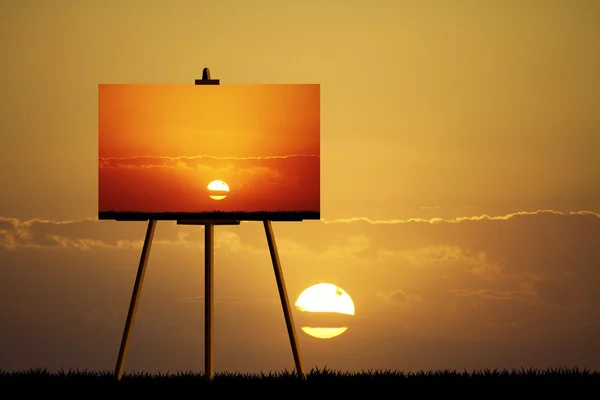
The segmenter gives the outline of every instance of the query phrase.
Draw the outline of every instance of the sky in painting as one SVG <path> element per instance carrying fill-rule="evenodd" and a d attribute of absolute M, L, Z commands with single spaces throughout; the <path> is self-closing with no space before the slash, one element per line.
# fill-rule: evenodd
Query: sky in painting
<path fill-rule="evenodd" d="M 319 192 L 320 186 L 319 85 L 183 85 L 139 85 L 101 84 L 98 88 L 99 211 L 172 213 L 176 212 L 195 213 L 212 211 L 237 212 L 319 212 L 320 201 Z M 212 199 L 207 187 L 214 180 L 223 180 L 229 187 L 225 199 Z"/>
<path fill-rule="evenodd" d="M 339 285 L 354 299 L 356 313 L 341 336 L 327 340 L 314 339 L 297 328 L 305 368 L 412 370 L 573 366 L 600 369 L 600 96 L 600 2 L 581 0 L 436 1 L 382 0 L 377 2 L 320 0 L 125 1 L 7 0 L 0 4 L 0 218 L 0 368 L 10 370 L 36 367 L 114 369 L 146 226 L 144 222 L 98 221 L 98 84 L 192 84 L 206 66 L 222 84 L 320 84 L 320 164 L 321 220 L 273 224 L 289 296 L 294 301 L 305 288 L 322 281 Z M 294 366 L 262 224 L 250 222 L 215 228 L 215 371 L 277 371 Z M 158 222 L 124 371 L 203 371 L 203 227 Z"/>

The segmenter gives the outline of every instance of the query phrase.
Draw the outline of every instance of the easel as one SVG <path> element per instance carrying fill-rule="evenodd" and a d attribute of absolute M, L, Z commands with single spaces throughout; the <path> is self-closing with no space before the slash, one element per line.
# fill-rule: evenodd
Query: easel
<path fill-rule="evenodd" d="M 213 305 L 214 225 L 240 225 L 240 220 L 230 220 L 192 221 L 178 220 L 177 225 L 203 225 L 205 232 L 205 366 L 205 377 L 212 382 L 214 375 L 213 352 Z M 121 343 L 115 370 L 116 379 L 121 380 L 129 341 L 139 299 L 146 267 L 157 220 L 149 220 L 142 251 Z M 296 368 L 296 372 L 301 379 L 305 379 L 296 334 L 278 253 L 272 228 L 271 221 L 263 221 L 267 240 L 279 293 Z M 202 79 L 195 79 L 195 85 L 217 85 L 221 82 L 217 79 L 211 79 L 209 69 L 204 67 Z"/>

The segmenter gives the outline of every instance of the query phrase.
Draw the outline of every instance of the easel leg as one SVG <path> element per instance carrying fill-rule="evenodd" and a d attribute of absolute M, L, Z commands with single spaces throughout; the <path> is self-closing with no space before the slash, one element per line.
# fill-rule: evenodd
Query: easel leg
<path fill-rule="evenodd" d="M 263 221 L 268 244 L 274 270 L 283 311 L 294 359 L 297 373 L 301 379 L 305 379 L 295 330 L 287 293 L 277 249 L 272 228 L 271 221 Z"/>
<path fill-rule="evenodd" d="M 115 370 L 115 375 L 118 381 L 121 379 L 130 336 L 137 308 L 146 267 L 156 224 L 156 220 L 149 220 L 136 278 L 133 290 L 127 317 L 119 352 Z"/>
<path fill-rule="evenodd" d="M 213 246 L 214 224 L 206 224 L 205 227 L 205 308 L 205 374 L 208 380 L 212 380 L 214 375 L 213 352 L 213 274 L 214 257 L 213 256 Z"/>

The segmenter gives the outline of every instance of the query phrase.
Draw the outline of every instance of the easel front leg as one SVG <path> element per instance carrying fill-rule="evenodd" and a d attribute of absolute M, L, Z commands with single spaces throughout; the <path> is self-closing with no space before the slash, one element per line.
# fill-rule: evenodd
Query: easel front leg
<path fill-rule="evenodd" d="M 115 370 L 115 375 L 118 381 L 121 379 L 130 336 L 137 308 L 146 267 L 154 234 L 156 224 L 156 220 L 149 220 L 136 278 L 133 290 L 127 317 L 119 352 Z"/>
<path fill-rule="evenodd" d="M 292 316 L 280 262 L 276 245 L 272 228 L 271 221 L 263 221 L 268 244 L 274 270 L 281 302 L 291 346 L 295 363 L 297 373 L 301 379 L 305 379 L 301 358 Z"/>
<path fill-rule="evenodd" d="M 213 268 L 214 262 L 213 251 L 214 239 L 213 241 L 214 229 L 214 224 L 205 224 L 205 292 L 204 296 L 205 304 L 205 375 L 208 380 L 212 380 L 214 375 L 213 352 Z"/>

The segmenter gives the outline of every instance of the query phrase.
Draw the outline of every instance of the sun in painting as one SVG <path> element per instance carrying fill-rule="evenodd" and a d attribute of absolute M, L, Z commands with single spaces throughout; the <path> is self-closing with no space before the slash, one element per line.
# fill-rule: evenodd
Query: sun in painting
<path fill-rule="evenodd" d="M 207 188 L 210 198 L 214 200 L 221 200 L 226 198 L 229 193 L 229 186 L 224 181 L 220 180 L 214 180 L 208 184 Z"/>
<path fill-rule="evenodd" d="M 349 294 L 339 287 L 335 285 L 327 283 L 319 283 L 308 288 L 301 293 L 296 302 L 295 305 L 300 311 L 312 313 L 334 313 L 343 314 L 351 316 L 355 315 L 355 306 Z M 302 327 L 301 329 L 307 334 L 316 338 L 327 339 L 338 336 L 346 331 L 348 327 Z"/>

